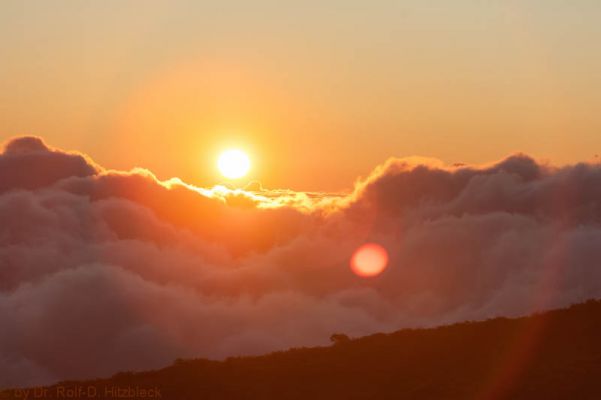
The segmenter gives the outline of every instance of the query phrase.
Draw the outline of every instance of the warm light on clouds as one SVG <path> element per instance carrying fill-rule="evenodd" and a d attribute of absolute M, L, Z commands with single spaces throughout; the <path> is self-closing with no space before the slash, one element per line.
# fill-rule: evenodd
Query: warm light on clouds
<path fill-rule="evenodd" d="M 269 189 L 255 182 L 247 190 L 216 186 L 204 189 L 177 179 L 161 181 L 148 170 L 138 169 L 127 172 L 104 169 L 82 154 L 48 147 L 39 137 L 21 137 L 9 141 L 0 154 L 0 334 L 0 386 L 36 385 L 67 379 L 109 376 L 117 371 L 159 368 L 179 357 L 221 357 L 263 353 L 286 348 L 326 344 L 333 331 L 358 336 L 396 329 L 523 314 L 549 307 L 560 307 L 601 295 L 601 247 L 600 210 L 601 165 L 584 163 L 565 167 L 553 167 L 519 154 L 485 166 L 449 166 L 431 159 L 390 159 L 357 183 L 353 191 L 346 193 L 297 192 L 287 189 Z M 375 238 L 387 248 L 370 241 Z"/>

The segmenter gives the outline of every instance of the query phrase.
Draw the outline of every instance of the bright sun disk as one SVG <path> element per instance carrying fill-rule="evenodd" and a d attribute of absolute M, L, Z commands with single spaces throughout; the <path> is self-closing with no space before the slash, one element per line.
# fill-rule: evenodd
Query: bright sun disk
<path fill-rule="evenodd" d="M 247 174 L 250 168 L 250 159 L 243 151 L 236 149 L 232 149 L 223 152 L 219 157 L 218 162 L 218 166 L 219 170 L 224 177 L 231 179 L 241 178 Z"/>

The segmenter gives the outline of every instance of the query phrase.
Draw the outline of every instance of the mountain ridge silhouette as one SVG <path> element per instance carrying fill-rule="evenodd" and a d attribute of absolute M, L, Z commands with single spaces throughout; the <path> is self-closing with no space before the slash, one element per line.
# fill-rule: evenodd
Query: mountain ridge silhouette
<path fill-rule="evenodd" d="M 99 399 L 118 397 L 104 396 L 109 388 L 126 389 L 149 390 L 156 388 L 164 399 L 436 399 L 601 399 L 601 300 L 590 300 L 564 309 L 548 311 L 521 318 L 497 318 L 475 322 L 471 321 L 428 329 L 406 329 L 386 334 L 381 333 L 348 340 L 337 340 L 329 347 L 295 348 L 260 356 L 232 357 L 222 361 L 201 359 L 177 360 L 171 366 L 155 371 L 118 373 L 110 378 L 76 382 L 63 382 L 46 388 L 50 398 L 56 398 L 57 389 L 95 388 Z M 17 398 L 17 392 L 12 389 L 1 392 L 0 398 L 8 399 Z"/>

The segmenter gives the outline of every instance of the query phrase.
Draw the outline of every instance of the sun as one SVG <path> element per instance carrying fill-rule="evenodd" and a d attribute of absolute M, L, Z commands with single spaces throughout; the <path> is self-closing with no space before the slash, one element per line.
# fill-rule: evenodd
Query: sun
<path fill-rule="evenodd" d="M 223 152 L 218 159 L 218 168 L 222 175 L 229 179 L 237 179 L 246 175 L 250 169 L 250 159 L 243 151 L 236 149 L 231 149 Z"/>

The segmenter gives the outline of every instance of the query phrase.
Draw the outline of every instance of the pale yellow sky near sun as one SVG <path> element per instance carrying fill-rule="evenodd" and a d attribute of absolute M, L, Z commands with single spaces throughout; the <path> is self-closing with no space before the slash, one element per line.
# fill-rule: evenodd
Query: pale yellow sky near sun
<path fill-rule="evenodd" d="M 233 146 L 248 151 L 254 166 L 245 180 L 259 180 L 267 187 L 286 187 L 302 190 L 339 190 L 351 187 L 353 181 L 389 157 L 419 155 L 439 158 L 446 162 L 488 163 L 519 150 L 559 164 L 592 160 L 601 145 L 601 51 L 601 2 L 588 0 L 572 1 L 327 1 L 286 2 L 278 1 L 48 1 L 29 2 L 5 0 L 0 5 L 0 141 L 21 134 L 40 135 L 52 146 L 85 152 L 106 168 L 128 169 L 137 166 L 148 168 L 164 180 L 175 175 L 193 184 L 206 186 L 223 181 L 215 167 L 220 151 Z"/>

